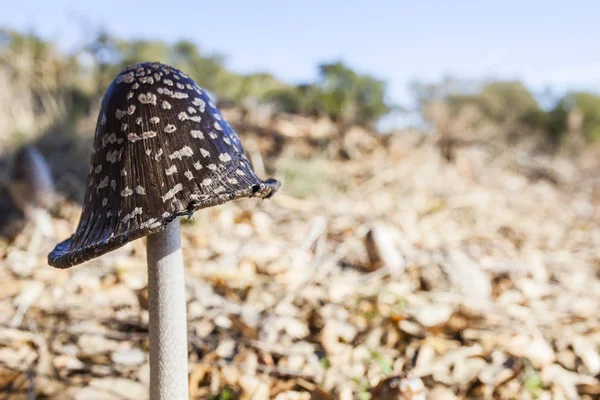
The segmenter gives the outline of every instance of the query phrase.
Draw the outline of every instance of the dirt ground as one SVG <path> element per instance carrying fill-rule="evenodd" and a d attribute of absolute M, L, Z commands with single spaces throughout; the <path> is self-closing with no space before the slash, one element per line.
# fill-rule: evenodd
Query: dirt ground
<path fill-rule="evenodd" d="M 260 142 L 247 140 L 250 156 L 263 177 L 274 176 L 284 184 L 279 192 L 270 200 L 241 200 L 195 213 L 192 220 L 182 220 L 188 310 L 190 391 L 193 399 L 463 399 L 600 399 L 600 183 L 597 170 L 586 169 L 569 161 L 521 154 L 516 149 L 495 155 L 483 146 L 458 149 L 455 162 L 446 163 L 433 143 L 408 134 L 387 138 L 383 143 L 343 161 L 323 153 L 304 158 L 294 140 L 277 154 L 260 159 Z M 0 399 L 143 399 L 148 397 L 148 321 L 144 238 L 99 258 L 65 271 L 46 265 L 47 253 L 75 230 L 81 208 L 72 198 L 55 206 L 48 221 L 29 220 L 17 232 L 0 241 Z"/>

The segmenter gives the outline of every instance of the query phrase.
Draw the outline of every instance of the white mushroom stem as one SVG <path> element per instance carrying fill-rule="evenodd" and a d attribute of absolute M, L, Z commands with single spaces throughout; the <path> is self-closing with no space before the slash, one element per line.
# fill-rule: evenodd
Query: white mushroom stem
<path fill-rule="evenodd" d="M 147 236 L 147 245 L 149 316 L 150 354 L 150 400 L 188 399 L 188 365 L 186 309 L 184 270 L 180 238 L 180 224 L 178 218 L 167 225 L 163 231 Z"/>

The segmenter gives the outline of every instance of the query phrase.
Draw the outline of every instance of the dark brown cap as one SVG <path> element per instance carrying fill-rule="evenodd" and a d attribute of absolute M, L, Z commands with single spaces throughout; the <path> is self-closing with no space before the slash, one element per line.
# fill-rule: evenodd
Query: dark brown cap
<path fill-rule="evenodd" d="M 188 76 L 175 68 L 159 63 L 141 63 L 127 68 L 116 77 L 105 94 L 97 124 L 91 163 L 81 218 L 75 233 L 72 237 L 58 244 L 48 257 L 49 264 L 59 268 L 67 268 L 109 252 L 133 240 L 159 231 L 178 216 L 191 215 L 194 211 L 244 197 L 268 198 L 276 192 L 281 183 L 273 179 L 262 180 L 256 176 L 244 153 L 239 137 L 226 121 L 206 93 Z"/>

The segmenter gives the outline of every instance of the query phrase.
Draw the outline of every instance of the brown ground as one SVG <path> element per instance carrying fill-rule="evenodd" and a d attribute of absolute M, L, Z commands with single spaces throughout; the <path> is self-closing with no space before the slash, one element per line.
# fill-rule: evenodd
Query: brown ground
<path fill-rule="evenodd" d="M 196 213 L 194 219 L 182 223 L 187 278 L 190 387 L 194 399 L 418 399 L 421 383 L 429 399 L 480 398 L 513 399 L 591 399 L 600 397 L 600 187 L 597 170 L 582 169 L 565 160 L 526 155 L 514 151 L 492 154 L 482 146 L 459 149 L 454 163 L 446 163 L 433 143 L 408 134 L 380 140 L 360 138 L 347 147 L 356 151 L 351 160 L 333 159 L 325 152 L 303 159 L 302 154 L 314 153 L 319 140 L 292 139 L 294 122 L 283 122 L 272 129 L 254 129 L 263 136 L 241 135 L 256 167 L 261 169 L 258 154 L 263 154 L 266 173 L 284 181 L 281 191 L 270 201 L 244 200 Z M 76 399 L 146 399 L 148 382 L 145 240 L 140 240 L 110 254 L 68 270 L 58 270 L 46 265 L 47 252 L 74 230 L 80 213 L 76 202 L 66 201 L 54 212 L 47 238 L 30 222 L 19 233 L 0 242 L 0 399 L 27 398 Z M 60 179 L 56 186 L 78 188 Z"/>

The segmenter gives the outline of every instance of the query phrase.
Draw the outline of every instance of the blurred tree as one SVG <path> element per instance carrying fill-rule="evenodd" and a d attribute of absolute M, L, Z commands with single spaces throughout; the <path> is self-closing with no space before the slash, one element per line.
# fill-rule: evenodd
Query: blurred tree
<path fill-rule="evenodd" d="M 169 47 L 166 43 L 159 41 L 138 40 L 128 41 L 123 41 L 119 40 L 116 47 L 118 51 L 118 59 L 112 61 L 117 63 L 120 68 L 143 61 L 160 61 L 169 62 Z"/>
<path fill-rule="evenodd" d="M 431 84 L 413 83 L 410 88 L 419 110 L 425 121 L 440 125 L 435 120 L 439 113 L 431 112 L 432 108 L 439 110 L 442 104 L 446 109 L 445 114 L 446 126 L 454 120 L 462 118 L 466 122 L 465 115 L 470 114 L 469 128 L 481 129 L 482 125 L 495 127 L 496 136 L 514 140 L 542 132 L 546 129 L 548 122 L 548 115 L 539 105 L 536 99 L 520 81 L 491 81 L 479 83 L 447 77 L 438 84 Z M 462 130 L 468 128 L 463 126 Z"/>
<path fill-rule="evenodd" d="M 44 41 L 32 33 L 27 33 L 23 34 L 10 30 L 4 29 L 0 31 L 0 44 L 4 51 L 9 51 L 14 54 L 18 54 L 26 51 L 31 58 L 35 60 L 42 60 L 49 57 L 50 53 L 53 52 L 51 44 Z"/>
<path fill-rule="evenodd" d="M 600 96 L 587 92 L 572 92 L 566 94 L 559 100 L 554 108 L 548 112 L 547 125 L 547 131 L 549 140 L 557 149 L 559 145 L 570 155 L 574 155 L 579 153 L 590 143 L 600 139 Z"/>
<path fill-rule="evenodd" d="M 281 111 L 289 113 L 310 116 L 320 116 L 326 114 L 325 109 L 321 101 L 319 89 L 313 84 L 306 83 L 295 86 L 287 86 L 269 91 L 264 96 L 265 101 L 275 104 Z"/>
<path fill-rule="evenodd" d="M 221 95 L 225 88 L 223 84 L 226 72 L 224 66 L 225 58 L 220 55 L 212 55 L 206 56 L 202 55 L 199 48 L 193 42 L 186 40 L 181 40 L 174 45 L 163 58 L 159 59 L 184 71 L 188 74 L 202 87 Z"/>
<path fill-rule="evenodd" d="M 284 86 L 272 75 L 264 72 L 245 75 L 239 75 L 227 72 L 226 79 L 221 80 L 221 87 L 218 92 L 222 98 L 235 104 L 244 104 L 251 100 L 251 102 L 260 102 L 266 99 L 269 92 L 276 90 Z"/>
<path fill-rule="evenodd" d="M 320 101 L 326 112 L 333 120 L 345 126 L 355 124 L 367 127 L 374 128 L 376 122 L 384 115 L 391 111 L 391 107 L 386 100 L 386 83 L 367 75 L 360 75 L 342 63 L 338 62 L 319 65 L 320 78 L 317 84 L 320 91 Z"/>
<path fill-rule="evenodd" d="M 27 135 L 55 124 L 64 122 L 63 118 L 66 107 L 65 101 L 73 81 L 71 73 L 74 69 L 75 61 L 72 57 L 65 57 L 56 48 L 52 42 L 45 41 L 33 33 L 21 33 L 10 30 L 1 30 L 0 35 L 0 85 L 3 89 L 0 99 L 0 107 L 4 124 L 17 126 L 14 130 L 23 132 Z"/>
<path fill-rule="evenodd" d="M 100 97 L 115 75 L 120 69 L 122 60 L 121 55 L 120 43 L 108 34 L 104 32 L 100 32 L 92 41 L 81 50 L 81 54 L 89 54 L 93 61 L 91 68 L 92 79 L 90 81 L 93 86 L 92 91 L 94 97 Z"/>
<path fill-rule="evenodd" d="M 454 98 L 457 102 L 461 96 L 468 100 L 481 91 L 481 82 L 447 75 L 443 77 L 439 83 L 426 83 L 418 81 L 409 82 L 408 90 L 415 103 L 416 110 L 422 114 L 425 113 L 426 109 L 430 103 L 437 102 L 446 102 L 450 98 Z"/>
<path fill-rule="evenodd" d="M 556 135 L 560 135 L 568 130 L 568 122 L 569 114 L 575 112 L 580 112 L 582 116 L 582 132 L 588 141 L 592 141 L 600 139 L 600 96 L 589 92 L 573 92 L 567 94 L 559 101 L 557 105 L 550 113 L 552 117 L 552 123 L 550 128 Z"/>
<path fill-rule="evenodd" d="M 366 75 L 359 74 L 341 62 L 327 63 L 319 65 L 319 77 L 316 83 L 306 83 L 293 86 L 283 86 L 267 92 L 264 97 L 265 100 L 274 103 L 284 112 L 293 113 L 309 116 L 328 116 L 338 124 L 341 136 L 351 125 L 358 125 L 373 129 L 381 117 L 389 113 L 394 107 L 386 100 L 386 92 L 387 88 L 385 82 Z"/>
<path fill-rule="evenodd" d="M 491 120 L 499 124 L 509 124 L 522 123 L 535 124 L 539 122 L 541 110 L 536 100 L 526 87 L 520 81 L 498 81 L 485 84 L 477 98 L 479 104 L 483 113 Z M 541 126 L 534 126 L 538 128 Z"/>
<path fill-rule="evenodd" d="M 555 149 L 560 140 L 556 130 L 551 130 L 550 126 L 559 123 L 550 121 L 563 118 L 558 111 L 552 116 L 540 106 L 535 96 L 520 81 L 491 81 L 479 82 L 446 77 L 439 83 L 427 84 L 416 82 L 409 87 L 423 121 L 434 126 L 442 154 L 449 160 L 453 159 L 454 147 L 474 142 L 503 142 L 511 144 L 522 143 L 525 139 L 531 144 L 544 144 L 546 149 Z"/>

